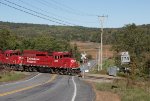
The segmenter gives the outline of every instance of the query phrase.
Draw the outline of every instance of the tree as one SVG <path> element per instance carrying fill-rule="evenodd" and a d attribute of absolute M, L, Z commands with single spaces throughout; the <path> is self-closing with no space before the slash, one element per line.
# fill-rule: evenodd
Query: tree
<path fill-rule="evenodd" d="M 146 57 L 145 53 L 150 54 L 149 51 L 150 53 L 150 48 L 148 43 L 150 43 L 150 40 L 146 40 L 150 38 L 150 35 L 147 35 L 146 31 L 138 27 L 134 24 L 128 24 L 130 25 L 126 25 L 123 29 L 119 31 L 114 35 L 115 37 L 114 43 L 113 44 L 113 48 L 117 53 L 118 55 L 121 52 L 128 51 L 131 57 L 131 61 L 130 65 L 127 66 L 131 67 L 131 70 L 133 75 L 138 73 L 142 72 L 146 60 L 145 55 Z M 141 71 L 139 72 L 136 71 Z"/>
<path fill-rule="evenodd" d="M 35 45 L 34 49 L 44 51 L 51 49 L 53 49 L 53 44 L 55 39 L 49 36 L 45 35 L 40 35 L 36 37 L 33 39 L 33 41 L 35 44 Z"/>
<path fill-rule="evenodd" d="M 17 36 L 15 34 L 9 33 L 11 32 L 5 29 L 1 29 L 3 30 L 0 30 L 0 48 L 4 50 L 9 49 L 16 49 L 17 47 L 18 39 L 17 41 Z"/>
<path fill-rule="evenodd" d="M 52 37 L 49 35 L 48 35 L 42 34 L 44 35 L 40 35 L 36 37 L 33 39 L 34 47 L 33 49 L 44 51 L 69 51 L 71 47 L 70 46 L 70 45 L 67 41 L 59 39 L 57 39 L 53 37 Z"/>
<path fill-rule="evenodd" d="M 80 58 L 80 53 L 78 49 L 78 47 L 76 43 L 75 42 L 72 49 L 73 57 L 76 58 L 79 62 Z"/>
<path fill-rule="evenodd" d="M 28 49 L 34 49 L 35 48 L 35 44 L 33 40 L 30 38 L 23 38 L 20 43 L 19 48 L 19 49 L 23 50 Z"/>

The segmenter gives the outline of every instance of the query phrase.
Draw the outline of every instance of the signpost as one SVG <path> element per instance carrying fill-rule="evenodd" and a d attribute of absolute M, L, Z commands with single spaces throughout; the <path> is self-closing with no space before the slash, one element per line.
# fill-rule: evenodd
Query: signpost
<path fill-rule="evenodd" d="M 128 52 L 121 52 L 121 64 L 126 64 L 130 62 L 130 56 Z"/>

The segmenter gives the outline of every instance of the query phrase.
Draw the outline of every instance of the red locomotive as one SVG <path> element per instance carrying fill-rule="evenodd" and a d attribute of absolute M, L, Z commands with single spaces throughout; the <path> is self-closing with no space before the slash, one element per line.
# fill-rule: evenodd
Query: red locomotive
<path fill-rule="evenodd" d="M 53 52 L 49 54 L 48 52 L 32 50 L 24 50 L 22 53 L 18 50 L 7 50 L 3 53 L 4 52 L 0 51 L 0 62 L 1 64 L 6 66 L 6 65 L 10 67 L 10 68 L 15 70 L 30 71 L 48 72 L 62 74 L 78 74 L 80 73 L 80 69 L 78 64 L 76 60 L 73 57 L 72 59 L 72 54 L 69 52 Z"/>

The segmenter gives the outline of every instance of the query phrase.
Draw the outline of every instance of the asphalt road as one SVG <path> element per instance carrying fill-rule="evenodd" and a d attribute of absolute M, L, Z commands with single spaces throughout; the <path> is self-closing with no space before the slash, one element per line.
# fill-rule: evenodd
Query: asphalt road
<path fill-rule="evenodd" d="M 63 75 L 53 76 L 49 74 L 38 74 L 38 75 L 30 79 L 13 83 L 6 84 L 0 85 L 0 101 L 93 101 L 94 99 L 94 93 L 91 86 L 79 78 L 74 76 L 67 76 Z M 54 80 L 51 79 L 53 78 Z"/>

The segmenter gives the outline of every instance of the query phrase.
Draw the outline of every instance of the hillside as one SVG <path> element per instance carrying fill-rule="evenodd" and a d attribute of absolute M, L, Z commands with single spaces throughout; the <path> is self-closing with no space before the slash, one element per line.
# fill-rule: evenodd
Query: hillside
<path fill-rule="evenodd" d="M 52 36 L 58 39 L 64 39 L 68 41 L 85 41 L 96 42 L 100 42 L 100 31 L 102 31 L 98 28 L 90 28 L 78 26 L 54 26 L 38 24 L 20 23 L 4 22 L 0 21 L 0 28 L 3 29 L 7 29 L 11 31 L 11 32 L 20 35 L 18 36 L 27 37 L 34 37 L 40 34 L 47 34 Z M 115 39 L 114 37 L 115 37 L 116 32 L 123 29 L 124 27 L 122 28 L 106 28 L 104 29 L 103 42 L 104 44 L 108 44 L 108 45 L 112 43 Z M 149 33 L 150 31 L 150 24 L 146 25 L 137 26 L 140 28 L 148 31 Z"/>
<path fill-rule="evenodd" d="M 81 53 L 85 52 L 88 54 L 86 55 L 91 55 L 93 59 L 96 59 L 98 55 L 98 47 L 101 45 L 99 43 L 89 42 L 76 41 L 72 41 L 71 44 L 74 45 L 72 44 L 77 44 L 78 48 Z M 111 46 L 109 45 L 104 45 L 103 48 L 103 57 L 105 58 L 109 58 L 113 56 L 113 52 L 111 50 Z"/>
<path fill-rule="evenodd" d="M 18 23 L 4 22 L 0 22 L 0 28 L 3 29 L 7 29 L 14 33 L 18 34 L 19 36 L 28 37 L 32 37 L 36 36 L 40 34 L 48 34 L 52 36 L 57 38 L 58 39 L 64 39 L 70 41 L 74 40 L 77 41 L 87 41 L 96 42 L 100 42 L 100 29 L 96 28 L 89 28 L 78 26 L 53 26 L 37 24 Z M 118 30 L 116 29 L 106 28 L 108 29 L 103 29 L 105 30 L 104 37 L 104 43 L 106 44 L 110 44 L 112 42 L 113 38 L 113 33 L 114 33 Z"/>

